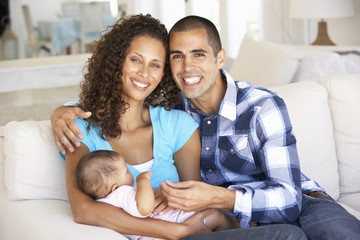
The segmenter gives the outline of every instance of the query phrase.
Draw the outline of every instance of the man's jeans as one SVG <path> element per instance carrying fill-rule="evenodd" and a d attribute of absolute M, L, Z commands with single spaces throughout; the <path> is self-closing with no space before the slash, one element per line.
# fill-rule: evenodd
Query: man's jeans
<path fill-rule="evenodd" d="M 305 240 L 307 239 L 303 231 L 298 227 L 293 225 L 287 224 L 270 224 L 270 225 L 248 228 L 242 229 L 240 228 L 221 231 L 191 236 L 182 239 L 185 240 L 238 240 L 236 239 L 243 240 Z"/>
<path fill-rule="evenodd" d="M 301 228 L 305 233 L 309 240 L 319 240 L 323 239 L 329 240 L 333 239 L 350 240 L 360 239 L 360 221 L 348 212 L 328 195 L 319 196 L 315 198 L 307 195 L 303 195 L 302 208 L 298 221 Z"/>
<path fill-rule="evenodd" d="M 360 240 L 360 221 L 348 212 L 328 195 L 319 196 L 315 198 L 307 195 L 303 195 L 302 206 L 302 210 L 297 222 L 293 225 L 285 224 L 263 224 L 262 226 L 243 229 L 235 229 L 216 232 L 192 236 L 185 238 L 187 240 L 211 240 L 219 239 L 223 240 L 242 239 L 250 239 L 254 240 L 265 239 L 291 239 L 328 240 Z"/>

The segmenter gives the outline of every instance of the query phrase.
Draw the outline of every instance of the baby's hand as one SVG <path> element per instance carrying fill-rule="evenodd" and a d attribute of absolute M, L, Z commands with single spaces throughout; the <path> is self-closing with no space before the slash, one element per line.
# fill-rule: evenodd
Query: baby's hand
<path fill-rule="evenodd" d="M 143 172 L 138 175 L 136 179 L 137 182 L 141 180 L 142 179 L 146 179 L 150 181 L 152 177 L 152 173 L 149 171 L 145 171 L 147 172 Z"/>

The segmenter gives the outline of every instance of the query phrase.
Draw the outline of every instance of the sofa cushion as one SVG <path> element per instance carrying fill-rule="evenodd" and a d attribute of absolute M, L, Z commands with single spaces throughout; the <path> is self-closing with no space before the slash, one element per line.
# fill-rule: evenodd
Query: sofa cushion
<path fill-rule="evenodd" d="M 291 82 L 299 64 L 300 56 L 297 56 L 298 52 L 296 49 L 264 41 L 258 41 L 246 36 L 245 36 L 240 47 L 237 57 L 232 63 L 229 73 L 235 80 L 251 82 L 257 85 L 266 87 L 287 84 Z"/>
<path fill-rule="evenodd" d="M 327 193 L 335 199 L 339 198 L 339 179 L 333 131 L 332 121 L 327 99 L 327 93 L 324 87 L 315 82 L 305 82 L 294 83 L 283 86 L 275 87 L 271 88 L 278 93 L 284 100 L 287 105 L 295 136 L 297 140 L 297 146 L 300 162 L 301 169 L 304 174 L 317 182 L 320 186 L 324 188 Z"/>
<path fill-rule="evenodd" d="M 339 201 L 340 203 L 345 204 L 352 207 L 354 209 L 358 211 L 360 215 L 360 200 L 359 202 L 360 196 L 360 191 L 359 193 L 347 194 L 340 196 Z"/>
<path fill-rule="evenodd" d="M 54 138 L 52 133 L 50 121 L 28 121 L 18 122 L 12 121 L 5 126 L 4 137 L 4 150 L 5 158 L 4 167 L 5 171 L 4 176 L 4 180 L 8 195 L 11 200 L 32 199 L 57 199 L 68 200 L 67 196 L 65 182 L 65 162 L 59 155 L 57 148 L 54 142 Z"/>
<path fill-rule="evenodd" d="M 355 75 L 326 76 L 318 81 L 325 86 L 329 95 L 329 104 L 331 111 L 334 127 L 334 134 L 336 143 L 336 147 L 339 165 L 340 181 L 340 190 L 342 194 L 347 193 L 353 193 L 360 192 L 360 109 L 359 104 L 360 102 L 360 74 Z"/>
<path fill-rule="evenodd" d="M 345 74 L 346 70 L 344 62 L 344 58 L 340 55 L 336 53 L 332 52 L 317 50 L 304 50 L 304 56 L 301 61 L 299 68 L 292 82 L 309 81 L 316 81 L 320 78 L 324 76 L 335 74 Z"/>

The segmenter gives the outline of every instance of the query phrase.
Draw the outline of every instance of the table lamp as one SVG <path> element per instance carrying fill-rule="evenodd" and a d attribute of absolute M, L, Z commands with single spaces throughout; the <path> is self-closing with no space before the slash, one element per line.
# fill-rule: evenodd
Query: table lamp
<path fill-rule="evenodd" d="M 311 45 L 335 45 L 330 39 L 328 35 L 327 28 L 327 23 L 323 19 L 334 18 L 338 18 L 349 17 L 354 15 L 354 9 L 352 0 L 292 0 L 289 11 L 289 17 L 292 18 L 315 19 L 320 19 L 318 26 L 318 34 L 316 40 Z"/>

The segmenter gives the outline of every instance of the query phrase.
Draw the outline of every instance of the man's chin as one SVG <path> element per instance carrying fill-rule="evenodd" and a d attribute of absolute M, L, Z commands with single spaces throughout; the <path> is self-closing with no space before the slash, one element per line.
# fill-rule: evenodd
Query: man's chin
<path fill-rule="evenodd" d="M 183 90 L 182 92 L 185 96 L 186 97 L 190 99 L 194 99 L 198 98 L 201 94 L 197 91 L 194 91 L 194 89 L 192 90 Z"/>

